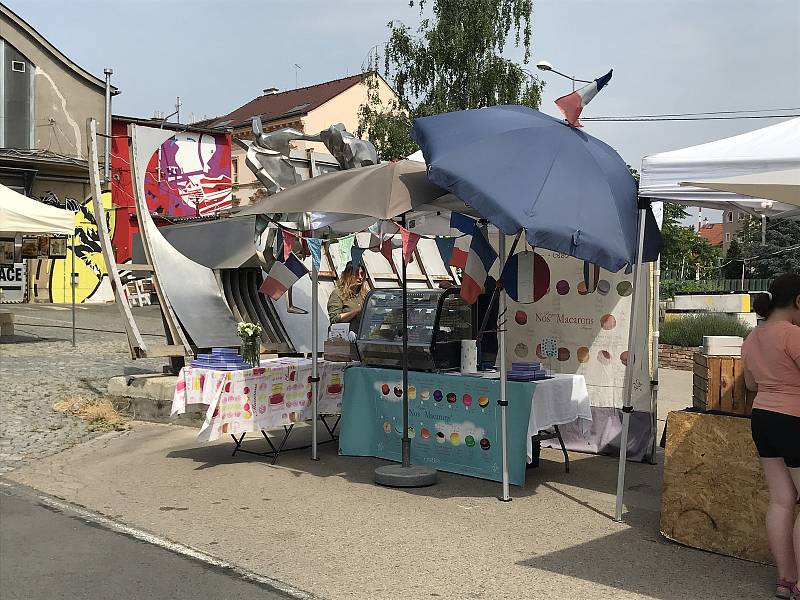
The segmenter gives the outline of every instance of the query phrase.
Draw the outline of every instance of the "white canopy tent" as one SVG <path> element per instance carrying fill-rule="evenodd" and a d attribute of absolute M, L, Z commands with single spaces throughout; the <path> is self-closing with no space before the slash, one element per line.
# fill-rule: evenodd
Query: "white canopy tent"
<path fill-rule="evenodd" d="M 751 176 L 773 171 L 796 170 L 800 168 L 800 118 L 794 118 L 777 124 L 736 136 L 678 150 L 651 155 L 643 159 L 639 192 L 640 197 L 714 209 L 724 210 L 733 208 L 755 215 L 772 217 L 800 216 L 797 206 L 775 202 L 766 206 L 761 206 L 769 199 L 749 196 L 741 188 L 737 191 L 710 189 L 693 185 L 681 185 L 690 182 L 704 183 L 732 177 Z"/>
<path fill-rule="evenodd" d="M 775 201 L 800 207 L 800 167 L 776 171 L 769 171 L 696 182 L 681 182 L 680 185 L 698 187 L 727 192 Z"/>
<path fill-rule="evenodd" d="M 74 274 L 74 246 L 75 216 L 73 212 L 46 205 L 23 195 L 5 186 L 0 183 L 0 236 L 41 235 L 70 235 L 72 242 L 72 271 Z M 72 344 L 75 345 L 75 286 L 74 275 L 70 277 L 72 293 Z"/>
<path fill-rule="evenodd" d="M 773 171 L 796 171 L 800 166 L 800 118 L 794 118 L 774 125 L 729 138 L 649 156 L 643 159 L 640 179 L 639 196 L 653 201 L 662 201 L 721 210 L 737 209 L 757 216 L 800 218 L 800 208 L 796 205 L 777 202 L 768 198 L 756 198 L 743 192 L 752 192 L 753 188 L 712 185 L 712 181 L 730 178 L 774 179 Z M 618 473 L 616 519 L 621 520 L 624 490 L 627 426 L 624 422 Z M 654 316 L 654 347 L 658 342 L 658 312 Z M 657 268 L 653 294 L 659 296 L 659 277 Z M 658 367 L 656 351 L 654 370 L 657 374 Z"/>

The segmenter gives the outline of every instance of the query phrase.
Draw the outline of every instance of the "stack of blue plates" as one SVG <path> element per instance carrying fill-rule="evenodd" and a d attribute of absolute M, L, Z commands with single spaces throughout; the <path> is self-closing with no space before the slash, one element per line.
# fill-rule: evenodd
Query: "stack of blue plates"
<path fill-rule="evenodd" d="M 250 369 L 253 367 L 245 362 L 239 354 L 237 349 L 231 348 L 212 348 L 211 354 L 198 354 L 196 358 L 191 364 L 192 367 L 224 371 L 243 370 Z"/>
<path fill-rule="evenodd" d="M 517 362 L 512 364 L 512 369 L 508 372 L 507 377 L 509 380 L 518 381 L 532 381 L 546 378 L 545 372 L 541 367 L 541 363 L 537 362 Z"/>

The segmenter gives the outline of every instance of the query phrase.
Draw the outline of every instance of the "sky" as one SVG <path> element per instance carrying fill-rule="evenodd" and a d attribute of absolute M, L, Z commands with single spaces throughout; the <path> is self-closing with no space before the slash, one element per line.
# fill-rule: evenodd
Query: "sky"
<path fill-rule="evenodd" d="M 150 118 L 155 110 L 173 113 L 176 95 L 182 98 L 181 118 L 223 115 L 257 96 L 268 86 L 288 89 L 355 74 L 361 70 L 371 48 L 387 39 L 386 23 L 394 19 L 416 28 L 421 14 L 405 0 L 69 0 L 1 0 L 74 61 L 102 79 L 104 66 L 114 68 L 113 82 L 123 93 L 114 99 L 113 113 Z M 791 0 L 534 0 L 531 63 L 546 59 L 559 70 L 582 79 L 593 79 L 614 68 L 613 80 L 584 111 L 584 117 L 795 108 L 790 114 L 800 114 L 800 1 Z M 586 131 L 612 145 L 628 163 L 638 168 L 644 156 L 723 138 L 777 123 L 776 118 L 677 122 L 585 123 Z M 571 82 L 549 73 L 540 73 L 546 83 L 541 110 L 561 117 L 552 100 L 572 90 Z M 523 51 L 512 46 L 505 51 L 507 57 L 521 61 Z"/>

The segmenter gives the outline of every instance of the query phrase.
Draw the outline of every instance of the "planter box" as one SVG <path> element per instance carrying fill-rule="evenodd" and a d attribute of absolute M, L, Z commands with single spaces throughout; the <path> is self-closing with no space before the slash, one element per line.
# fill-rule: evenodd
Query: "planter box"
<path fill-rule="evenodd" d="M 742 415 L 750 415 L 755 394 L 746 389 L 742 361 L 740 357 L 722 356 L 711 356 L 696 352 L 694 356 L 693 379 L 693 406 L 704 411 L 719 411 Z"/>

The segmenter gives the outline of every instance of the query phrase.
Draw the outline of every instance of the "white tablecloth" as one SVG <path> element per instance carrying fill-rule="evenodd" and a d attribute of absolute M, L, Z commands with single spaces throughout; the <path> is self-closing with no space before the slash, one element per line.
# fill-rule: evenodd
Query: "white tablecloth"
<path fill-rule="evenodd" d="M 527 453 L 528 461 L 532 461 L 532 443 L 531 438 L 543 430 L 548 429 L 555 425 L 570 423 L 577 420 L 584 434 L 588 434 L 592 419 L 591 407 L 584 375 L 556 374 L 553 378 L 536 382 L 536 388 L 532 401 L 527 438 Z"/>
<path fill-rule="evenodd" d="M 201 409 L 205 411 L 205 419 L 198 435 L 199 441 L 213 441 L 223 435 L 256 432 L 278 428 L 312 418 L 311 391 L 311 359 L 281 358 L 262 361 L 259 368 L 235 371 L 220 371 L 201 368 L 184 367 L 178 376 L 170 415 L 184 414 L 188 409 Z M 344 363 L 320 361 L 318 371 L 320 378 L 318 401 L 318 414 L 340 414 L 344 380 Z"/>

